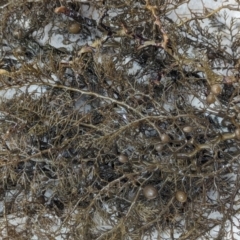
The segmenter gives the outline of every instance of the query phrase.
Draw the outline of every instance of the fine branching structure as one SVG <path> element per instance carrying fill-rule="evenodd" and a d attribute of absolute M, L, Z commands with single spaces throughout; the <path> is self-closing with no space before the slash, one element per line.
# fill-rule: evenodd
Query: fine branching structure
<path fill-rule="evenodd" d="M 53 1 L 43 0 L 1 0 L 0 4 L 1 36 L 0 49 L 0 239 L 6 240 L 53 239 L 85 240 L 196 239 L 238 239 L 240 215 L 239 201 L 240 181 L 240 111 L 239 78 L 240 62 L 239 19 L 230 17 L 229 12 L 239 12 L 240 6 L 237 0 L 234 5 L 226 2 L 210 8 L 200 1 L 202 8 L 193 10 L 189 7 L 192 0 L 99 0 L 90 1 L 72 0 Z M 179 12 L 182 7 L 190 12 L 186 16 Z"/>

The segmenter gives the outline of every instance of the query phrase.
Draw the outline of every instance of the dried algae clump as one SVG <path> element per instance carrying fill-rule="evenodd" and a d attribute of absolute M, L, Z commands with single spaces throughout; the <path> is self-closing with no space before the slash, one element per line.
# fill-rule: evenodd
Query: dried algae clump
<path fill-rule="evenodd" d="M 236 19 L 231 19 L 223 10 L 239 11 L 239 3 L 222 5 L 214 10 L 204 6 L 203 12 L 190 9 L 188 18 L 181 16 L 178 11 L 191 1 L 118 1 L 44 1 L 22 1 L 2 1 L 0 5 L 1 31 L 0 88 L 1 92 L 0 115 L 1 143 L 0 160 L 0 203 L 1 239 L 32 239 L 34 235 L 41 239 L 113 239 L 154 239 L 158 238 L 165 239 L 219 239 L 236 238 L 237 228 L 233 219 L 239 219 L 238 211 L 240 155 L 239 138 L 239 40 L 235 30 L 238 24 Z M 224 34 L 212 34 L 211 29 L 224 29 Z M 217 220 L 212 218 L 213 212 L 219 216 Z M 208 24 L 209 28 L 202 26 L 203 22 Z"/>

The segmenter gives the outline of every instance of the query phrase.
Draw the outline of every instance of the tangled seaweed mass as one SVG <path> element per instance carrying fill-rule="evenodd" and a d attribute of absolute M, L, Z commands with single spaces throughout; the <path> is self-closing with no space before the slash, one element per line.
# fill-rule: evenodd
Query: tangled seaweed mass
<path fill-rule="evenodd" d="M 239 231 L 240 150 L 239 59 L 239 19 L 229 17 L 229 11 L 240 12 L 240 3 L 220 5 L 212 10 L 202 3 L 203 7 L 198 11 L 189 10 L 189 16 L 181 16 L 177 10 L 190 4 L 191 0 L 137 0 L 66 1 L 28 0 L 11 1 L 5 0 L 0 2 L 1 38 L 0 85 L 1 89 L 0 118 L 1 139 L 0 164 L 0 239 L 102 239 L 111 240 L 168 239 L 235 239 Z"/>

